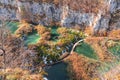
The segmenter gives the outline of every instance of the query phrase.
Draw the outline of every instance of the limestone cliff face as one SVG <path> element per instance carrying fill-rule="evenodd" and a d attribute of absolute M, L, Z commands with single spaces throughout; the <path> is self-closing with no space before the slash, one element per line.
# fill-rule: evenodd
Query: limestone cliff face
<path fill-rule="evenodd" d="M 69 0 L 63 0 L 62 4 L 57 4 L 57 7 L 55 3 L 51 2 L 42 2 L 42 0 L 16 0 L 0 0 L 0 16 L 7 16 L 7 19 L 9 16 L 9 19 L 14 20 L 18 19 L 19 20 L 26 19 L 24 20 L 35 22 L 33 23 L 38 23 L 44 25 L 49 25 L 52 23 L 58 23 L 63 26 L 67 27 L 82 26 L 80 27 L 90 26 L 93 28 L 94 32 L 103 31 L 107 30 L 111 28 L 113 29 L 113 27 L 116 28 L 116 27 L 119 28 L 120 22 L 120 20 L 118 19 L 116 20 L 114 15 L 115 13 L 117 14 L 120 10 L 120 0 L 104 0 L 105 6 L 103 5 L 101 5 L 105 7 L 97 10 L 96 9 L 94 5 L 87 4 L 91 6 L 88 6 L 88 7 L 83 5 L 85 7 L 86 7 L 86 12 L 82 6 L 81 8 L 82 4 L 82 3 L 80 4 L 80 0 L 76 0 L 71 3 L 68 2 L 72 2 Z M 112 24 L 111 24 L 114 19 L 115 19 L 115 22 Z M 87 3 L 86 0 L 82 1 L 85 3 Z M 91 7 L 93 6 L 93 10 L 89 8 L 90 7 Z M 95 9 L 97 12 L 96 14 L 94 11 Z M 97 6 L 100 2 L 99 2 L 98 2 Z M 73 6 L 76 5 L 76 7 Z M 79 1 L 79 3 L 77 2 L 78 1 Z M 65 2 L 67 1 L 67 3 Z M 97 1 L 95 2 L 97 3 Z M 119 16 L 118 14 L 117 16 Z M 76 9 L 73 9 L 74 8 Z"/>

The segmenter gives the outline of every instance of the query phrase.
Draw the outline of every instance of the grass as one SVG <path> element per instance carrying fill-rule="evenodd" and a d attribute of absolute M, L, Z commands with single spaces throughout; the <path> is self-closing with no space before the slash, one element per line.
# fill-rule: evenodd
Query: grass
<path fill-rule="evenodd" d="M 95 52 L 91 47 L 91 46 L 86 43 L 82 42 L 84 43 L 80 43 L 80 45 L 79 45 L 75 48 L 75 52 L 76 52 L 85 56 L 89 58 L 97 59 L 97 56 Z"/>

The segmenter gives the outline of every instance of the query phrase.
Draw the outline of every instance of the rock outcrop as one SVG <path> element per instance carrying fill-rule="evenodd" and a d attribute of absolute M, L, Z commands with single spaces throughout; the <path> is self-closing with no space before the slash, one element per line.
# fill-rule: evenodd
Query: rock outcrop
<path fill-rule="evenodd" d="M 93 1 L 89 0 L 90 1 L 85 0 L 81 2 L 81 0 L 76 0 L 72 2 L 68 0 L 62 0 L 64 1 L 56 0 L 48 0 L 50 1 L 42 0 L 16 0 L 18 1 L 12 0 L 1 0 L 0 3 L 0 16 L 6 16 L 11 20 L 25 20 L 31 22 L 37 23 L 38 24 L 47 25 L 47 26 L 51 24 L 52 23 L 57 23 L 62 26 L 69 27 L 79 26 L 83 28 L 90 26 L 93 28 L 94 32 L 105 31 L 110 29 L 111 27 L 111 26 L 115 28 L 120 25 L 120 20 L 117 20 L 115 23 L 115 25 L 111 25 L 111 21 L 112 21 L 114 17 L 113 14 L 120 10 L 120 0 L 96 0 L 98 1 L 94 0 Z M 75 4 L 76 6 L 76 7 L 74 6 Z M 116 18 L 115 19 L 116 21 Z"/>

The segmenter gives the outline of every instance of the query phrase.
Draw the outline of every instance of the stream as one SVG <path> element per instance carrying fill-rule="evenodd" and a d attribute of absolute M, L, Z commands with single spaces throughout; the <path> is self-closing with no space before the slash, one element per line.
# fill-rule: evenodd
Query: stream
<path fill-rule="evenodd" d="M 67 63 L 63 62 L 60 63 L 55 65 L 54 65 L 51 67 L 45 69 L 45 71 L 49 74 L 45 76 L 48 80 L 70 80 L 69 75 L 68 77 L 69 73 L 67 71 L 67 65 L 68 67 Z M 98 57 L 95 52 L 93 48 L 92 50 L 92 47 L 86 43 L 82 42 L 83 43 L 79 43 L 81 44 L 77 46 L 76 47 L 74 51 L 78 53 L 79 55 L 83 55 L 91 59 L 99 60 L 98 59 Z M 25 41 L 26 46 L 28 44 L 34 44 L 38 42 L 40 38 L 40 37 L 37 33 L 33 33 L 29 35 L 28 35 L 26 40 Z M 113 53 L 115 55 L 119 57 L 120 57 L 120 44 L 119 46 L 115 46 L 109 49 L 109 51 Z M 14 33 L 17 29 L 18 27 L 16 26 L 20 23 L 15 23 L 16 22 L 12 23 L 9 23 L 8 26 L 11 26 L 9 28 L 12 33 Z M 52 35 L 55 36 L 51 39 L 54 41 L 58 41 L 54 38 L 57 36 L 59 36 L 56 32 L 56 28 L 53 28 L 52 31 Z M 106 70 L 109 70 L 106 66 L 105 65 Z M 107 65 L 108 67 L 111 65 Z M 105 69 L 103 69 L 104 70 L 105 72 Z"/>

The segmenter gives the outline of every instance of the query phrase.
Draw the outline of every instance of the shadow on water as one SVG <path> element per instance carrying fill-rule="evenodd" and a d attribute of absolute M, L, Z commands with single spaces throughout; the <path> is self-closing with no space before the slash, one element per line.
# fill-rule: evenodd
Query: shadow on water
<path fill-rule="evenodd" d="M 48 79 L 49 80 L 69 80 L 67 69 L 67 63 L 62 62 L 53 66 L 48 69 L 46 69 L 46 72 L 49 74 L 46 76 Z"/>

